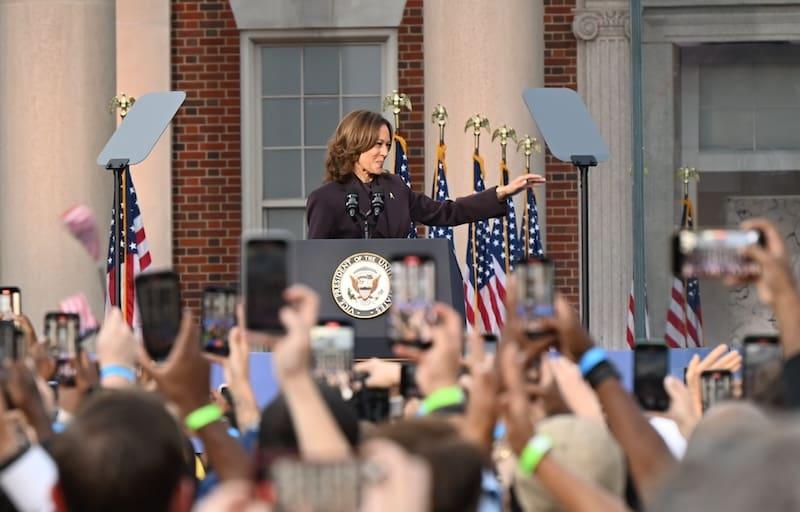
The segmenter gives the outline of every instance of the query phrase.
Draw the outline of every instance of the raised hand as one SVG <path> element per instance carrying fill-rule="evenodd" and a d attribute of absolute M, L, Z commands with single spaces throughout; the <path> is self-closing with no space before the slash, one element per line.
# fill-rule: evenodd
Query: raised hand
<path fill-rule="evenodd" d="M 514 195 L 528 188 L 532 188 L 536 185 L 545 183 L 546 181 L 543 176 L 536 174 L 525 174 L 512 180 L 506 185 L 497 187 L 497 197 L 501 200 Z"/>
<path fill-rule="evenodd" d="M 288 305 L 280 310 L 280 320 L 286 328 L 286 335 L 277 342 L 273 350 L 273 363 L 278 378 L 281 383 L 296 376 L 310 374 L 311 353 L 310 330 L 316 324 L 319 308 L 319 297 L 308 287 L 301 285 L 294 285 L 283 292 Z"/>

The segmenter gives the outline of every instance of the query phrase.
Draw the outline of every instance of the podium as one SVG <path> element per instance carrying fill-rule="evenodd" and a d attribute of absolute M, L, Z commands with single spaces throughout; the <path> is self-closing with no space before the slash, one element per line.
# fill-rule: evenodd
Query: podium
<path fill-rule="evenodd" d="M 464 317 L 463 281 L 455 256 L 447 240 L 440 239 L 316 239 L 295 242 L 294 251 L 295 282 L 304 284 L 315 290 L 320 296 L 320 319 L 347 322 L 355 327 L 355 337 L 354 358 L 381 357 L 394 357 L 386 335 L 389 314 L 387 310 L 371 318 L 359 318 L 347 313 L 338 305 L 334 294 L 341 298 L 340 287 L 334 285 L 334 279 L 341 281 L 343 267 L 357 270 L 362 261 L 380 260 L 369 255 L 376 255 L 390 262 L 392 257 L 405 254 L 418 254 L 433 257 L 436 267 L 436 300 L 450 305 Z M 354 260 L 353 255 L 368 255 Z M 351 275 L 345 274 L 345 280 L 353 279 Z M 376 288 L 382 286 L 382 282 L 376 281 Z M 365 314 L 372 314 L 370 309 Z"/>

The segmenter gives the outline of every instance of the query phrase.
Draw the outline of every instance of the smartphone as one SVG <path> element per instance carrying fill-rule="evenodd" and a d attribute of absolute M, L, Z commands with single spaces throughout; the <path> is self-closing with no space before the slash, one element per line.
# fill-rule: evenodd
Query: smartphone
<path fill-rule="evenodd" d="M 21 314 L 21 293 L 19 287 L 0 287 L 0 319 L 8 319 Z"/>
<path fill-rule="evenodd" d="M 401 396 L 405 399 L 422 397 L 422 394 L 417 384 L 416 375 L 416 365 L 408 363 L 403 363 L 401 366 L 401 373 L 399 389 Z"/>
<path fill-rule="evenodd" d="M 700 380 L 702 408 L 704 412 L 717 403 L 723 401 L 733 399 L 733 380 L 732 373 L 728 370 L 706 370 L 701 373 Z"/>
<path fill-rule="evenodd" d="M 51 352 L 56 360 L 56 370 L 54 378 L 60 385 L 68 387 L 75 386 L 77 373 L 77 359 L 80 354 L 80 345 L 78 341 L 80 329 L 80 317 L 76 313 L 50 312 L 45 314 L 44 326 L 45 337 L 49 340 Z"/>
<path fill-rule="evenodd" d="M 783 365 L 782 351 L 778 336 L 774 335 L 752 335 L 744 338 L 743 343 L 743 397 L 759 402 L 769 402 L 778 391 Z"/>
<path fill-rule="evenodd" d="M 398 256 L 391 258 L 391 277 L 392 305 L 390 310 L 388 334 L 391 343 L 412 346 L 422 349 L 429 349 L 432 344 L 431 325 L 436 321 L 433 309 L 436 297 L 435 292 L 436 281 L 435 264 L 433 257 L 415 254 Z"/>
<path fill-rule="evenodd" d="M 742 249 L 755 244 L 764 245 L 764 235 L 758 230 L 705 229 L 697 231 L 681 230 L 673 235 L 672 244 L 672 266 L 674 275 L 681 278 L 702 277 L 722 278 L 727 276 L 738 277 L 745 277 L 757 274 L 761 270 L 758 264 L 743 257 L 740 253 Z"/>
<path fill-rule="evenodd" d="M 234 289 L 210 286 L 204 289 L 202 297 L 202 329 L 201 340 L 203 351 L 225 357 L 229 355 L 228 333 L 236 324 L 236 307 L 237 295 Z"/>
<path fill-rule="evenodd" d="M 179 276 L 173 271 L 159 271 L 139 274 L 135 279 L 136 291 L 136 298 L 139 310 L 143 342 L 148 355 L 155 361 L 163 361 L 168 357 L 180 329 L 181 319 L 181 304 L 179 282 Z"/>
<path fill-rule="evenodd" d="M 315 373 L 326 375 L 343 373 L 347 374 L 351 371 L 353 363 L 353 353 L 355 341 L 355 329 L 349 322 L 334 320 L 328 321 L 320 321 L 317 326 L 313 327 L 310 334 Z"/>
<path fill-rule="evenodd" d="M 243 249 L 242 282 L 245 307 L 246 327 L 251 330 L 279 335 L 286 332 L 279 318 L 279 311 L 285 304 L 283 294 L 289 283 L 289 240 L 291 236 L 288 232 L 276 231 L 269 231 L 265 234 L 243 237 Z"/>
<path fill-rule="evenodd" d="M 634 350 L 634 393 L 641 406 L 646 410 L 657 411 L 666 411 L 669 406 L 669 397 L 663 385 L 663 381 L 669 371 L 669 357 L 667 345 L 662 344 L 637 344 Z"/>
<path fill-rule="evenodd" d="M 269 467 L 276 495 L 276 510 L 285 512 L 300 511 L 351 512 L 360 509 L 362 485 L 362 470 L 360 462 L 356 460 L 336 461 L 329 462 L 298 460 L 284 457 L 277 460 Z"/>
<path fill-rule="evenodd" d="M 362 420 L 374 423 L 381 423 L 387 421 L 390 416 L 390 390 L 386 388 L 367 388 L 362 381 L 361 387 L 353 396 L 351 402 L 356 409 L 357 417 Z M 358 388 L 358 385 L 353 386 Z"/>
<path fill-rule="evenodd" d="M 517 281 L 517 313 L 527 336 L 532 339 L 549 333 L 538 326 L 538 322 L 541 318 L 552 317 L 554 313 L 554 300 L 555 296 L 554 277 L 554 266 L 550 260 L 532 258 L 525 261 L 518 263 L 515 269 L 515 274 Z"/>
<path fill-rule="evenodd" d="M 22 332 L 15 324 L 13 320 L 0 320 L 0 362 L 6 359 L 15 360 L 21 359 L 25 356 L 26 352 L 25 340 Z"/>

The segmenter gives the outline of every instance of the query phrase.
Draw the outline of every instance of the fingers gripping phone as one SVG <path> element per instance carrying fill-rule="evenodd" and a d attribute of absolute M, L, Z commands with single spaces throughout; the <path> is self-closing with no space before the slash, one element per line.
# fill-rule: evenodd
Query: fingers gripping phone
<path fill-rule="evenodd" d="M 669 397 L 664 387 L 663 382 L 669 371 L 669 355 L 667 346 L 662 344 L 637 344 L 634 350 L 634 393 L 641 406 L 646 410 L 659 411 L 666 411 L 669 406 Z"/>
<path fill-rule="evenodd" d="M 672 263 L 674 276 L 685 278 L 698 277 L 711 277 L 716 278 L 729 277 L 746 277 L 759 273 L 759 268 L 758 264 L 745 258 L 740 254 L 741 250 L 752 245 L 764 245 L 764 237 L 760 231 L 754 230 L 707 229 L 698 231 L 684 230 L 679 231 L 673 236 L 672 245 Z"/>
<path fill-rule="evenodd" d="M 548 333 L 537 326 L 539 319 L 553 316 L 555 292 L 554 279 L 554 268 L 552 262 L 546 259 L 531 259 L 518 263 L 515 272 L 517 279 L 517 309 L 518 315 L 523 324 L 527 336 L 534 338 Z"/>
<path fill-rule="evenodd" d="M 723 401 L 733 399 L 733 380 L 732 373 L 728 370 L 706 370 L 701 373 L 700 378 L 702 407 L 703 413 L 717 403 Z"/>
<path fill-rule="evenodd" d="M 262 235 L 247 236 L 243 240 L 243 251 L 242 280 L 245 309 L 246 325 L 247 329 L 274 334 L 283 334 L 285 331 L 279 317 L 280 309 L 286 305 L 283 295 L 289 283 L 289 242 L 290 234 L 282 231 L 270 231 Z"/>
<path fill-rule="evenodd" d="M 430 256 L 418 255 L 405 255 L 391 258 L 392 304 L 390 309 L 389 328 L 389 338 L 392 343 L 402 344 L 424 349 L 430 348 L 432 343 L 431 324 L 435 321 L 433 309 L 435 301 L 435 289 L 436 285 L 435 262 Z"/>
<path fill-rule="evenodd" d="M 9 319 L 16 315 L 21 315 L 21 293 L 18 287 L 0 287 L 0 320 L 5 319 Z"/>
<path fill-rule="evenodd" d="M 136 278 L 136 298 L 139 310 L 144 347 L 151 358 L 156 361 L 161 361 L 167 358 L 173 346 L 179 332 L 181 323 L 181 301 L 178 275 L 172 271 L 140 273 Z"/>
<path fill-rule="evenodd" d="M 61 385 L 69 387 L 76 385 L 77 367 L 77 359 L 80 354 L 80 346 L 78 340 L 80 325 L 80 319 L 78 314 L 57 312 L 50 312 L 45 314 L 44 325 L 45 335 L 50 343 L 50 349 L 56 360 L 56 371 L 54 379 Z"/>
<path fill-rule="evenodd" d="M 768 402 L 777 393 L 783 366 L 782 351 L 778 336 L 770 335 L 754 335 L 745 337 L 743 341 L 743 394 L 745 398 L 760 402 Z"/>
<path fill-rule="evenodd" d="M 202 300 L 202 335 L 201 342 L 204 351 L 224 357 L 229 355 L 228 335 L 231 328 L 236 325 L 236 306 L 237 296 L 234 289 L 220 287 L 206 287 L 203 293 Z"/>

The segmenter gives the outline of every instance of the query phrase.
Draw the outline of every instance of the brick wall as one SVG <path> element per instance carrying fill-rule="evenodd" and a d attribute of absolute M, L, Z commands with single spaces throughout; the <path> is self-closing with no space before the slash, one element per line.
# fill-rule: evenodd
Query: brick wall
<path fill-rule="evenodd" d="M 580 288 L 579 243 L 579 204 L 578 175 L 571 164 L 566 164 L 554 159 L 548 150 L 546 157 L 546 174 L 548 181 L 546 189 L 547 251 L 549 257 L 556 263 L 556 284 L 561 292 L 576 306 L 579 300 Z M 573 10 L 575 6 L 575 0 L 544 0 L 544 36 L 545 52 L 544 57 L 545 87 L 565 87 L 577 90 L 577 42 L 572 32 Z"/>
<path fill-rule="evenodd" d="M 187 99 L 173 121 L 172 189 L 173 239 L 173 264 L 181 279 L 184 303 L 199 312 L 202 289 L 208 284 L 235 285 L 239 279 L 239 247 L 242 224 L 241 212 L 240 81 L 239 35 L 228 0 L 171 0 L 171 63 L 172 89 L 186 91 Z M 398 77 L 400 90 L 410 96 L 415 111 L 401 113 L 401 133 L 409 143 L 409 162 L 416 190 L 424 188 L 424 155 L 423 0 L 408 0 L 398 32 Z"/>
<path fill-rule="evenodd" d="M 171 69 L 173 90 L 186 91 L 187 99 L 173 121 L 172 194 L 174 268 L 180 273 L 184 303 L 198 312 L 202 290 L 209 283 L 228 285 L 238 283 L 239 261 L 239 241 L 241 230 L 241 191 L 239 35 L 228 0 L 171 0 Z"/>

